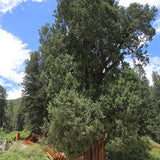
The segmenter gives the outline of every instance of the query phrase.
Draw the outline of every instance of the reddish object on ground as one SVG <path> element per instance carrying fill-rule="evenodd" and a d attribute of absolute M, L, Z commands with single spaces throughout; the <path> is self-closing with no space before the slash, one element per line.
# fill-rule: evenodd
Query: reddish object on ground
<path fill-rule="evenodd" d="M 46 134 L 40 135 L 33 133 L 30 134 L 30 135 L 23 140 L 23 143 L 27 145 L 36 145 L 35 141 L 36 143 L 38 140 L 39 139 L 46 136 Z M 55 153 L 54 154 L 49 146 L 45 151 L 45 148 L 44 150 L 42 146 L 42 150 L 47 154 L 48 154 L 49 157 L 53 159 L 51 160 L 66 160 L 66 156 L 59 152 Z"/>
<path fill-rule="evenodd" d="M 93 146 L 95 147 L 87 150 L 89 151 L 83 152 L 82 153 L 82 157 L 80 157 L 74 160 L 105 160 L 105 152 L 104 147 L 105 149 L 105 143 L 104 138 L 105 140 L 105 134 L 103 134 L 102 138 L 98 141 L 94 141 L 95 146 Z M 53 152 L 49 146 L 47 149 L 44 149 L 42 146 L 42 149 L 48 156 L 49 157 L 53 160 L 65 160 L 67 159 L 65 155 L 59 150 L 58 152 L 54 153 Z M 23 140 L 24 144 L 30 145 L 34 145 L 36 144 L 35 142 L 39 139 L 45 136 L 45 134 L 41 135 L 38 135 L 34 133 L 31 133 L 30 135 Z"/>
<path fill-rule="evenodd" d="M 42 135 L 37 134 L 33 133 L 32 133 L 22 141 L 25 142 L 23 143 L 30 145 L 35 145 L 36 143 L 34 142 L 36 142 L 41 138 L 45 136 L 44 134 Z"/>
<path fill-rule="evenodd" d="M 20 140 L 20 133 L 18 131 L 16 135 L 16 141 L 15 139 L 16 142 Z"/>
<path fill-rule="evenodd" d="M 23 140 L 23 143 L 26 145 L 35 145 L 37 144 L 31 141 Z"/>
<path fill-rule="evenodd" d="M 160 147 L 156 146 L 152 146 L 152 148 L 159 149 L 160 151 Z"/>
<path fill-rule="evenodd" d="M 50 147 L 48 147 L 46 151 L 45 151 L 47 155 L 48 153 L 48 156 L 54 160 L 66 160 L 66 156 L 59 152 L 55 153 L 52 153 L 52 151 Z"/>

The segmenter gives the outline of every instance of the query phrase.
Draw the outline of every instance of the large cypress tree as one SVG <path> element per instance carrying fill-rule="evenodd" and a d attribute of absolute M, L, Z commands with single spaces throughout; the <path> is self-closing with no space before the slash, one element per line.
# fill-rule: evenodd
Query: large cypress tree
<path fill-rule="evenodd" d="M 120 64 L 124 64 L 124 59 L 126 55 L 130 55 L 134 60 L 136 59 L 146 64 L 148 61 L 148 56 L 145 50 L 146 42 L 151 41 L 155 34 L 155 30 L 150 23 L 154 18 L 157 10 L 153 7 L 146 5 L 144 6 L 136 3 L 132 4 L 127 8 L 119 6 L 114 0 L 58 0 L 58 6 L 55 12 L 56 21 L 54 25 L 50 27 L 49 25 L 44 26 L 41 31 L 41 45 L 42 58 L 44 61 L 44 76 L 46 80 L 47 91 L 50 102 L 49 107 L 49 142 L 56 141 L 57 146 L 64 150 L 68 157 L 77 158 L 83 151 L 87 151 L 84 156 L 90 160 L 104 160 L 104 136 L 107 132 L 107 140 L 117 133 L 117 129 L 123 127 L 124 132 L 137 131 L 136 125 L 139 119 L 136 117 L 138 113 L 138 109 L 141 105 L 140 96 L 140 81 L 132 71 L 124 70 L 123 74 L 118 75 Z"/>

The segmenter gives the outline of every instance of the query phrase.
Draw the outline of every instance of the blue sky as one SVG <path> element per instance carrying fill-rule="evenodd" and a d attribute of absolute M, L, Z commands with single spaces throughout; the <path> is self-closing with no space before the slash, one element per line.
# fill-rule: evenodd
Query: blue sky
<path fill-rule="evenodd" d="M 38 31 L 41 27 L 47 23 L 53 23 L 54 21 L 53 14 L 53 10 L 56 9 L 56 4 L 57 6 L 56 0 L 0 0 L 0 83 L 3 87 L 7 89 L 8 99 L 13 99 L 21 97 L 21 92 L 22 88 L 18 85 L 22 82 L 24 74 L 24 63 L 27 58 L 29 58 L 29 52 L 38 50 L 39 45 L 39 31 Z M 160 53 L 159 55 L 160 49 L 160 14 L 157 14 L 156 20 L 153 24 L 157 31 L 156 35 L 153 40 L 149 45 L 148 50 L 150 57 L 150 64 L 145 68 L 148 78 L 152 85 L 151 75 L 153 70 L 160 72 Z M 144 4 L 149 3 L 147 4 L 154 5 L 160 9 L 160 0 L 119 0 L 120 4 L 127 7 L 131 2 L 136 2 Z"/>
<path fill-rule="evenodd" d="M 29 56 L 29 52 L 38 50 L 39 45 L 39 29 L 47 23 L 53 23 L 54 21 L 53 14 L 53 10 L 56 9 L 56 0 L 0 0 L 0 83 L 3 87 L 7 89 L 8 99 L 13 99 L 17 98 L 21 96 L 21 88 L 19 85 L 22 81 L 24 74 L 24 62 Z"/>

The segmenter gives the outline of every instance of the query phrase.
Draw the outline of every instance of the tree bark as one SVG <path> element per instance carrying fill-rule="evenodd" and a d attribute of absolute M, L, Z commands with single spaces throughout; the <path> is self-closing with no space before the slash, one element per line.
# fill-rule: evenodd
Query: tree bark
<path fill-rule="evenodd" d="M 105 160 L 105 144 L 104 137 L 105 139 L 105 134 L 104 133 L 102 139 L 98 140 L 100 141 L 94 141 L 94 148 L 89 149 L 87 152 L 83 152 L 83 154 L 84 160 Z"/>

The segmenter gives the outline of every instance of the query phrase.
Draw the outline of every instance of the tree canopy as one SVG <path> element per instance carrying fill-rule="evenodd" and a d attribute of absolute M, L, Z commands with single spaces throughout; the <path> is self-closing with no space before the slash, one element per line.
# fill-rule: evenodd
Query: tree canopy
<path fill-rule="evenodd" d="M 144 50 L 144 46 L 146 46 L 147 42 L 152 40 L 152 39 L 155 34 L 155 30 L 152 26 L 151 23 L 155 16 L 157 11 L 154 7 L 150 8 L 150 6 L 146 5 L 144 6 L 136 3 L 132 4 L 127 8 L 122 7 L 118 5 L 115 1 L 101 0 L 90 1 L 84 0 L 80 1 L 80 0 L 75 1 L 71 0 L 62 0 L 58 2 L 57 10 L 55 12 L 55 16 L 56 20 L 55 25 L 51 26 L 52 27 L 47 26 L 43 27 L 41 33 L 41 40 L 43 48 L 41 53 L 45 55 L 52 54 L 53 58 L 60 53 L 64 56 L 70 55 L 73 56 L 73 61 L 76 67 L 73 71 L 80 84 L 79 87 L 79 91 L 84 89 L 88 91 L 86 94 L 95 98 L 97 95 L 97 91 L 102 94 L 101 86 L 108 74 L 112 71 L 116 72 L 119 65 L 124 62 L 124 57 L 129 54 L 131 57 L 140 61 L 144 63 L 148 63 L 148 55 L 146 50 Z M 53 60 L 50 58 L 51 62 Z"/>
<path fill-rule="evenodd" d="M 100 139 L 104 133 L 107 133 L 108 139 L 114 136 L 118 133 L 118 128 L 123 130 L 124 134 L 128 134 L 133 131 L 138 132 L 137 124 L 144 126 L 139 121 L 145 117 L 138 116 L 146 106 L 141 99 L 143 96 L 140 92 L 143 87 L 142 82 L 132 70 L 123 68 L 124 60 L 125 56 L 130 55 L 133 59 L 145 64 L 148 62 L 148 55 L 145 49 L 147 42 L 151 41 L 155 34 L 155 30 L 151 24 L 157 12 L 156 8 L 145 5 L 141 5 L 136 3 L 132 4 L 127 8 L 120 6 L 113 0 L 95 0 L 91 1 L 85 0 L 58 0 L 57 10 L 55 12 L 55 22 L 52 26 L 48 25 L 43 27 L 40 33 L 41 37 L 40 41 L 42 45 L 40 49 L 42 53 L 43 60 L 46 62 L 44 67 L 47 86 L 50 102 L 48 111 L 49 113 L 49 131 L 50 139 L 56 140 L 58 146 L 64 149 L 67 155 L 75 157 L 83 151 L 87 143 L 87 148 L 92 148 L 93 142 Z M 77 126 L 83 126 L 83 132 L 79 133 Z M 99 124 L 100 129 L 93 125 Z M 84 134 L 92 139 L 85 138 Z M 79 148 L 74 145 L 78 142 Z M 71 134 L 73 142 L 71 142 Z M 72 145 L 75 147 L 67 147 Z M 80 109 L 83 108 L 83 113 Z"/>
<path fill-rule="evenodd" d="M 38 52 L 31 53 L 30 59 L 27 62 L 23 84 L 24 86 L 24 94 L 23 103 L 26 112 L 29 111 L 26 115 L 28 123 L 30 120 L 31 128 L 38 128 L 44 124 L 43 128 L 48 131 L 48 140 L 51 145 L 54 141 L 57 147 L 62 149 L 69 158 L 76 158 L 80 156 L 85 152 L 85 156 L 90 160 L 104 160 L 104 148 L 106 143 L 115 137 L 119 137 L 132 136 L 137 134 L 142 135 L 152 132 L 150 126 L 152 126 L 151 120 L 155 113 L 150 113 L 150 107 L 155 110 L 148 84 L 142 69 L 137 67 L 137 73 L 125 63 L 125 56 L 131 56 L 135 62 L 137 60 L 142 64 L 147 64 L 149 59 L 147 52 L 147 45 L 152 39 L 155 34 L 155 30 L 151 24 L 155 17 L 157 9 L 148 5 L 142 5 L 135 3 L 126 8 L 121 6 L 113 0 L 57 0 L 58 4 L 57 9 L 54 13 L 55 23 L 51 25 L 47 23 L 40 31 L 40 41 L 41 45 Z"/>
<path fill-rule="evenodd" d="M 42 126 L 43 122 L 43 118 L 47 116 L 46 98 L 45 94 L 46 92 L 44 91 L 43 84 L 41 77 L 42 65 L 41 61 L 40 54 L 39 52 L 35 52 L 30 54 L 30 60 L 27 60 L 26 63 L 27 65 L 25 69 L 25 76 L 22 85 L 24 86 L 22 104 L 24 109 L 23 110 L 25 113 L 25 123 L 28 129 L 35 131 L 39 131 Z"/>

